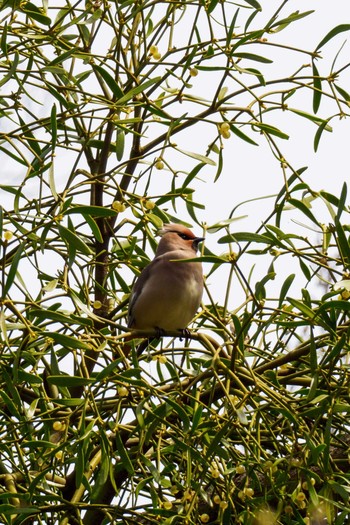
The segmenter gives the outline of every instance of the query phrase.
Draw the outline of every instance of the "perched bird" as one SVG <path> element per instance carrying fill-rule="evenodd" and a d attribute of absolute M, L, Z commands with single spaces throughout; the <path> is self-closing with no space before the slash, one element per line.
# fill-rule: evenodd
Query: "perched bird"
<path fill-rule="evenodd" d="M 188 325 L 193 318 L 201 302 L 203 291 L 203 274 L 201 262 L 176 262 L 181 259 L 193 259 L 196 255 L 198 244 L 205 238 L 195 236 L 188 228 L 178 224 L 166 224 L 159 232 L 161 238 L 153 261 L 143 269 L 132 290 L 129 306 L 128 317 L 128 326 L 135 329 L 148 330 L 156 330 L 160 332 L 179 330 L 185 330 Z"/>

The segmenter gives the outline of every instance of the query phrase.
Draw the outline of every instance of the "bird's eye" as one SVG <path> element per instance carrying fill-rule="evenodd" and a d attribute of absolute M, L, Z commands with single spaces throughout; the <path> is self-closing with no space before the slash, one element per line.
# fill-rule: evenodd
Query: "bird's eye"
<path fill-rule="evenodd" d="M 178 233 L 178 234 L 182 239 L 186 240 L 190 240 L 190 238 L 187 234 L 183 233 Z"/>

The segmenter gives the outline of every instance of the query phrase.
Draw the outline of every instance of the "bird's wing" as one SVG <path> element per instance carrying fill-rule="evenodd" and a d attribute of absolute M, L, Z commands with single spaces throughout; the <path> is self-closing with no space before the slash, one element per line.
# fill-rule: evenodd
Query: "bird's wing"
<path fill-rule="evenodd" d="M 134 322 L 134 318 L 133 314 L 134 306 L 141 294 L 143 290 L 145 284 L 154 270 L 156 264 L 159 258 L 156 258 L 147 266 L 143 269 L 136 282 L 133 288 L 130 299 L 129 303 L 128 314 L 128 327 L 132 327 Z"/>

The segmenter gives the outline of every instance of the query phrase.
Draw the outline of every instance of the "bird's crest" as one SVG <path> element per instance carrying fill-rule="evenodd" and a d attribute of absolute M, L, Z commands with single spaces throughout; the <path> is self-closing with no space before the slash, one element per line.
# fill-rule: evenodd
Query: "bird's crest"
<path fill-rule="evenodd" d="M 174 233 L 178 233 L 187 235 L 189 239 L 195 239 L 195 236 L 193 232 L 184 226 L 180 224 L 164 224 L 162 228 L 157 231 L 158 235 L 163 236 L 167 233 L 173 232 Z"/>

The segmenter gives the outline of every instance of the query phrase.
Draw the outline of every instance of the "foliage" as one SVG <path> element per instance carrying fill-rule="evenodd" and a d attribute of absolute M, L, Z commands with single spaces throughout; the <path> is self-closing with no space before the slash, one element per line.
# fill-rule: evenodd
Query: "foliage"
<path fill-rule="evenodd" d="M 342 524 L 350 512 L 348 454 L 349 373 L 348 368 L 350 267 L 347 186 L 339 196 L 313 190 L 303 178 L 304 168 L 293 168 L 280 149 L 288 134 L 276 125 L 276 115 L 291 114 L 315 126 L 314 149 L 318 149 L 334 118 L 347 116 L 350 97 L 341 83 L 347 64 L 319 73 L 321 54 L 335 36 L 350 29 L 347 24 L 331 29 L 310 53 L 278 39 L 312 12 L 289 12 L 289 0 L 282 1 L 271 14 L 255 0 L 236 2 L 203 1 L 34 3 L 6 0 L 1 3 L 1 122 L 0 149 L 5 173 L 1 185 L 1 386 L 0 513 L 2 523 L 93 524 L 172 523 L 302 523 L 326 517 L 330 523 Z M 204 247 L 201 258 L 206 264 L 208 292 L 187 339 L 175 333 L 159 342 L 154 335 L 126 331 L 126 304 L 132 282 L 147 262 L 155 246 L 154 231 L 165 221 L 178 221 L 180 216 L 218 237 L 226 253 L 219 255 Z M 239 231 L 235 209 L 215 225 L 202 222 L 204 203 L 195 201 L 199 178 L 216 181 L 225 175 L 224 143 L 256 145 L 267 143 L 283 175 L 280 193 L 274 198 L 265 221 L 256 232 Z M 285 57 L 296 56 L 299 66 L 284 76 L 274 76 L 270 69 L 276 48 Z M 210 285 L 216 275 L 226 275 L 222 302 Z M 317 204 L 326 207 L 330 224 L 320 222 Z M 286 219 L 291 212 L 301 226 L 292 231 Z M 327 118 L 317 114 L 326 98 L 330 109 Z M 312 107 L 308 108 L 299 93 L 312 93 Z M 259 276 L 250 271 L 252 258 L 260 270 Z M 125 336 L 134 337 L 131 350 L 123 341 Z"/>

